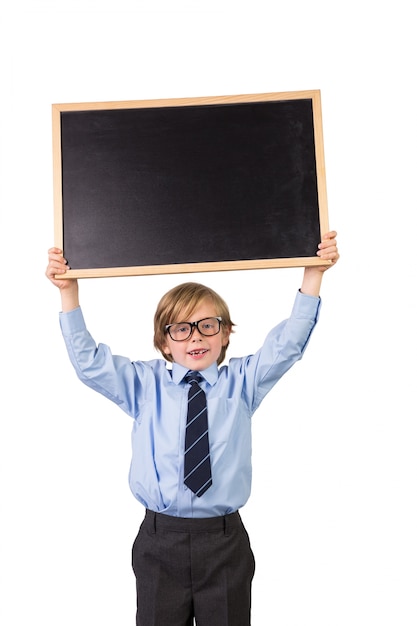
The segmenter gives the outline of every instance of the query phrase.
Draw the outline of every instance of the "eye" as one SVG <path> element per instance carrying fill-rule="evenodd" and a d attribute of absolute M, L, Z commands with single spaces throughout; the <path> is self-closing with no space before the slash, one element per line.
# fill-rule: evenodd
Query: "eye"
<path fill-rule="evenodd" d="M 188 324 L 178 324 L 171 327 L 171 334 L 174 334 L 175 336 L 188 335 L 190 331 L 190 328 Z"/>

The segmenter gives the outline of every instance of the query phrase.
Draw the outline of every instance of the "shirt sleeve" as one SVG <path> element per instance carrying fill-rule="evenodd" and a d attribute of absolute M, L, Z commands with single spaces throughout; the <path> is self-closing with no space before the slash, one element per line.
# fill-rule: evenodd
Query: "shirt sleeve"
<path fill-rule="evenodd" d="M 69 312 L 60 312 L 60 325 L 70 360 L 78 377 L 84 384 L 108 398 L 133 417 L 137 417 L 140 404 L 143 400 L 146 392 L 146 380 L 149 373 L 145 363 L 137 362 L 133 363 L 126 357 L 113 355 L 109 347 L 103 343 L 97 344 L 87 329 L 81 308 L 79 307 Z"/>
<path fill-rule="evenodd" d="M 303 294 L 299 291 L 296 296 L 290 317 L 273 328 L 267 335 L 263 345 L 254 355 L 248 356 L 240 366 L 244 375 L 243 387 L 242 392 L 245 397 L 249 410 L 253 413 L 266 395 L 284 374 L 303 356 L 319 317 L 321 298 Z M 233 358 L 229 364 L 233 366 Z"/>

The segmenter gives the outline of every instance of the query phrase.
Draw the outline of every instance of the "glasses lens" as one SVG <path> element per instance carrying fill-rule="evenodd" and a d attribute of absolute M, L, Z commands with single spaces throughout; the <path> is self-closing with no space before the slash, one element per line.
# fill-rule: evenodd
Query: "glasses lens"
<path fill-rule="evenodd" d="M 220 330 L 220 320 L 214 317 L 212 318 L 205 318 L 196 322 L 188 323 L 188 322 L 172 324 L 167 327 L 170 337 L 175 341 L 182 341 L 187 339 L 191 336 L 193 328 L 196 327 L 201 335 L 210 336 L 218 334 Z"/>
<path fill-rule="evenodd" d="M 191 324 L 187 323 L 180 323 L 178 324 L 174 324 L 169 327 L 168 331 L 172 339 L 176 341 L 179 341 L 187 339 L 191 333 L 191 328 L 192 330 Z"/>
<path fill-rule="evenodd" d="M 218 333 L 220 329 L 220 323 L 218 319 L 213 317 L 214 318 L 206 318 L 198 322 L 197 327 L 199 331 L 202 335 L 209 336 L 214 335 Z"/>

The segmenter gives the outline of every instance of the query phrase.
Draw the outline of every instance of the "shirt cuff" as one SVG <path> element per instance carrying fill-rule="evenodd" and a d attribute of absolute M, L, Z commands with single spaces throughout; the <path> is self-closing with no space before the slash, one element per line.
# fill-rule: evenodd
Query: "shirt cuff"
<path fill-rule="evenodd" d="M 86 330 L 86 326 L 82 312 L 80 306 L 68 312 L 59 312 L 59 318 L 60 324 L 63 335 L 69 335 L 73 334 L 77 332 Z"/>
<path fill-rule="evenodd" d="M 292 313 L 295 317 L 313 319 L 317 320 L 318 318 L 321 306 L 321 298 L 319 297 L 304 294 L 299 290 L 297 293 L 293 308 L 293 312 Z"/>

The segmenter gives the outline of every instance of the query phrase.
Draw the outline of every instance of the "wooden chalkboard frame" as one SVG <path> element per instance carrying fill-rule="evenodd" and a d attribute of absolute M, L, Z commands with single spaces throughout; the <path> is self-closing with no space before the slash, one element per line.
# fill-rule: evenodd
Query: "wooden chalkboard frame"
<path fill-rule="evenodd" d="M 72 188 L 77 187 L 77 176 L 83 176 L 85 171 L 79 172 L 75 166 L 69 175 L 66 171 L 66 152 L 71 150 L 63 139 L 63 120 L 72 119 L 65 116 L 69 113 L 110 112 L 117 125 L 117 113 L 122 111 L 135 112 L 139 116 L 150 112 L 153 116 L 178 111 L 185 115 L 192 111 L 202 113 L 221 107 L 229 113 L 231 107 L 268 103 L 274 106 L 283 103 L 296 106 L 301 102 L 311 102 L 313 143 L 309 157 L 314 160 L 317 201 L 311 220 L 315 236 L 314 247 L 322 235 L 329 230 L 322 123 L 321 99 L 319 90 L 267 93 L 243 95 L 130 101 L 52 104 L 53 158 L 54 211 L 55 245 L 63 250 L 71 268 L 65 273 L 64 278 L 82 278 L 217 271 L 309 266 L 324 264 L 315 254 L 315 249 L 302 253 L 278 255 L 273 249 L 268 258 L 246 258 L 194 259 L 190 262 L 179 262 L 177 257 L 158 263 L 143 263 L 139 255 L 133 262 L 125 263 L 122 257 L 115 265 L 110 254 L 98 268 L 87 262 L 78 267 L 66 250 L 64 233 L 72 229 L 70 205 L 65 198 L 64 181 L 71 175 Z M 101 235 L 95 229 L 82 227 L 75 228 L 77 245 L 83 250 L 92 247 L 90 242 Z M 152 250 L 167 250 L 158 233 L 158 240 L 150 240 Z M 187 221 L 187 235 L 193 237 L 189 230 L 196 223 L 199 230 L 204 229 L 197 217 Z M 130 227 L 126 224 L 119 241 L 115 240 L 114 247 L 119 250 L 123 248 L 123 235 Z M 93 218 L 100 229 L 105 217 L 99 213 Z M 91 136 L 91 116 L 86 115 L 90 130 L 86 135 L 88 141 Z M 236 231 L 236 239 L 242 237 L 242 221 Z M 76 156 L 84 155 L 85 142 Z M 88 238 L 84 244 L 83 235 L 88 230 Z M 118 237 L 118 228 L 114 228 L 114 236 Z M 155 219 L 162 222 L 163 218 L 157 215 Z M 119 190 L 121 196 L 123 184 Z M 265 228 L 271 228 L 269 223 Z"/>

